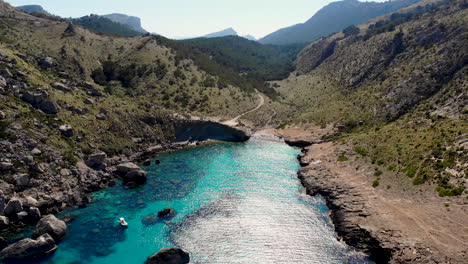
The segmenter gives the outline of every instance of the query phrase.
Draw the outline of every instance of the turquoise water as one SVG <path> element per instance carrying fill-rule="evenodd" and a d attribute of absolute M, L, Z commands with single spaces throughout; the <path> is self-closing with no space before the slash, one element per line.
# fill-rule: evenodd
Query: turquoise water
<path fill-rule="evenodd" d="M 244 143 L 224 143 L 191 149 L 155 157 L 161 164 L 143 168 L 149 172 L 148 184 L 135 190 L 126 190 L 119 185 L 96 193 L 93 201 L 86 209 L 71 209 L 60 216 L 76 216 L 75 220 L 69 223 L 69 233 L 52 257 L 35 261 L 39 263 L 67 264 L 86 263 L 97 264 L 120 263 L 144 263 L 146 258 L 164 247 L 180 247 L 191 253 L 192 263 L 369 263 L 363 256 L 337 240 L 328 217 L 328 210 L 321 197 L 310 197 L 306 195 L 297 178 L 298 164 L 296 158 L 300 151 L 279 142 L 254 140 Z M 169 206 L 177 211 L 175 218 L 143 224 L 144 218 Z M 128 229 L 122 229 L 117 222 L 118 217 L 125 217 L 129 224 Z"/>

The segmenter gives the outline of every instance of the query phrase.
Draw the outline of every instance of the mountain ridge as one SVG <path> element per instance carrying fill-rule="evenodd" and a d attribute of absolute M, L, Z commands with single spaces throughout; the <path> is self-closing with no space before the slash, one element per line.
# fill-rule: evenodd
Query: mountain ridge
<path fill-rule="evenodd" d="M 420 1 L 421 0 L 399 0 L 380 3 L 376 2 L 361 2 L 357 0 L 346 0 L 331 3 L 321 9 L 308 20 L 306 22 L 297 24 L 292 26 L 280 29 L 260 39 L 259 42 L 263 44 L 286 44 L 311 42 L 318 39 L 340 31 L 346 27 L 355 24 L 360 24 L 368 20 L 379 16 L 388 13 L 398 10 Z"/>

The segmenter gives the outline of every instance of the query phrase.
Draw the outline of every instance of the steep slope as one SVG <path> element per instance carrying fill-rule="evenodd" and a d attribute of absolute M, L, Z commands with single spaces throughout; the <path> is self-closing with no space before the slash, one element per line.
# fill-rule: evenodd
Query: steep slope
<path fill-rule="evenodd" d="M 212 33 L 202 36 L 204 38 L 214 38 L 218 37 L 233 36 L 238 36 L 238 33 L 232 28 L 228 28 L 221 31 Z"/>
<path fill-rule="evenodd" d="M 261 43 L 268 44 L 280 44 L 303 43 L 310 42 L 331 34 L 342 30 L 348 26 L 355 24 L 360 24 L 368 20 L 385 14 L 390 13 L 418 2 L 421 0 L 403 0 L 389 1 L 381 3 L 373 2 L 361 2 L 357 0 L 343 0 L 345 1 L 334 2 L 326 6 L 320 10 L 310 19 L 304 23 L 281 29 L 266 36 L 258 41 Z"/>
<path fill-rule="evenodd" d="M 143 33 L 147 33 L 147 31 L 141 27 L 141 19 L 137 17 L 125 15 L 126 14 L 112 13 L 114 14 L 102 15 L 102 16 L 111 20 L 115 22 L 129 26 L 132 30 Z"/>
<path fill-rule="evenodd" d="M 292 123 L 309 122 L 324 126 L 330 123 L 336 124 L 343 131 L 353 132 L 346 140 L 360 155 L 376 165 L 378 171 L 391 170 L 404 178 L 397 177 L 392 180 L 418 185 L 429 183 L 432 193 L 436 188 L 439 195 L 462 195 L 466 187 L 463 178 L 466 172 L 466 138 L 468 131 L 467 122 L 467 76 L 468 50 L 466 46 L 467 33 L 466 22 L 467 11 L 465 1 L 441 1 L 401 12 L 363 26 L 360 34 L 346 37 L 340 34 L 315 42 L 303 50 L 296 61 L 298 72 L 286 80 L 275 84 L 279 93 L 286 98 L 285 103 L 293 106 L 294 112 L 286 112 L 279 114 L 290 118 Z"/>
<path fill-rule="evenodd" d="M 119 154 L 121 157 L 107 161 L 110 166 L 138 151 L 143 151 L 152 145 L 166 146 L 175 140 L 179 119 L 187 119 L 194 115 L 205 118 L 229 119 L 257 106 L 258 96 L 231 85 L 220 86 L 218 77 L 201 70 L 192 60 L 179 56 L 176 51 L 163 45 L 156 36 L 118 37 L 98 34 L 63 20 L 31 16 L 0 0 L 0 174 L 1 202 L 10 200 L 14 195 L 24 199 L 30 196 L 43 213 L 54 213 L 79 202 L 88 193 L 105 187 L 112 182 L 113 176 L 101 168 L 90 169 L 84 162 L 94 153 L 104 151 L 109 158 Z"/>

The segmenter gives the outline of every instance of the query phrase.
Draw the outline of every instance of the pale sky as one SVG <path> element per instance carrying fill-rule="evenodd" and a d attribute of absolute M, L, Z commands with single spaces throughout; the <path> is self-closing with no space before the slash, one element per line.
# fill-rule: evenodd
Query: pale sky
<path fill-rule="evenodd" d="M 121 13 L 141 17 L 143 28 L 150 32 L 155 32 L 170 38 L 200 36 L 232 27 L 241 35 L 250 34 L 258 38 L 262 37 L 281 28 L 304 22 L 322 7 L 337 0 L 131 0 L 39 0 L 5 0 L 14 6 L 36 4 L 43 6 L 50 13 L 64 17 L 79 17 L 91 14 L 97 14 L 101 15 L 113 13 Z"/>

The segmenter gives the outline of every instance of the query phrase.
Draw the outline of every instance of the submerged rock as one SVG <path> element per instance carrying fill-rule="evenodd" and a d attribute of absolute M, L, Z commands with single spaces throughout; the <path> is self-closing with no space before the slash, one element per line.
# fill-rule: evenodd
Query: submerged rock
<path fill-rule="evenodd" d="M 190 258 L 189 253 L 188 253 L 181 249 L 177 248 L 164 248 L 166 249 L 162 249 L 157 253 L 149 257 L 145 263 L 146 264 L 185 264 L 190 262 Z"/>
<path fill-rule="evenodd" d="M 147 226 L 156 224 L 158 222 L 158 218 L 153 214 L 147 216 L 142 219 L 142 223 Z"/>
<path fill-rule="evenodd" d="M 53 238 L 48 234 L 44 234 L 35 240 L 28 238 L 22 240 L 3 249 L 0 253 L 0 259 L 26 259 L 46 255 L 54 251 L 57 247 L 55 242 Z"/>
<path fill-rule="evenodd" d="M 55 241 L 59 241 L 60 240 L 66 235 L 68 230 L 65 222 L 56 218 L 54 215 L 48 215 L 44 217 L 37 224 L 32 236 L 34 238 L 36 238 L 45 234 L 48 234 L 52 236 Z"/>
<path fill-rule="evenodd" d="M 158 217 L 163 218 L 170 217 L 176 214 L 176 212 L 173 208 L 169 207 L 159 212 L 158 213 Z"/>

